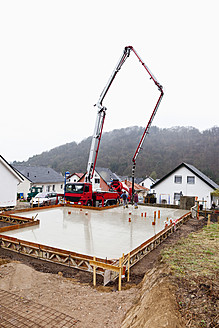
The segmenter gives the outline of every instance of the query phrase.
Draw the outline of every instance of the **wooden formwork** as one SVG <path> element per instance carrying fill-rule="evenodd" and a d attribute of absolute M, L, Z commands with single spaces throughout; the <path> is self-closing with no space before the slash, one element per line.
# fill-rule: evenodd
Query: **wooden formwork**
<path fill-rule="evenodd" d="M 9 222 L 13 223 L 14 225 L 5 227 L 0 229 L 0 247 L 8 250 L 39 259 L 59 264 L 84 271 L 93 272 L 94 276 L 94 282 L 96 282 L 96 274 L 102 275 L 104 278 L 104 285 L 111 281 L 113 281 L 119 277 L 119 291 L 121 288 L 121 277 L 126 271 L 129 279 L 129 269 L 150 252 L 163 242 L 170 235 L 190 218 L 191 213 L 189 212 L 148 240 L 127 254 L 123 255 L 123 257 L 119 259 L 111 260 L 98 258 L 85 255 L 52 247 L 36 243 L 21 240 L 16 238 L 3 235 L 1 233 L 14 229 L 18 229 L 39 224 L 39 220 L 30 219 L 18 217 L 14 213 L 6 214 L 0 214 L 0 221 Z M 49 208 L 53 208 L 54 206 L 49 206 Z"/>
<path fill-rule="evenodd" d="M 154 236 L 149 239 L 129 253 L 123 256 L 122 261 L 122 266 L 123 272 L 127 272 L 129 276 L 129 269 L 154 249 L 158 246 L 183 224 L 188 221 L 191 215 L 191 212 L 189 212 L 164 229 Z M 114 280 L 119 276 L 117 270 L 116 270 L 109 273 L 107 275 L 107 279 L 104 279 L 106 283 Z M 119 267 L 119 260 L 115 261 L 112 265 Z"/>

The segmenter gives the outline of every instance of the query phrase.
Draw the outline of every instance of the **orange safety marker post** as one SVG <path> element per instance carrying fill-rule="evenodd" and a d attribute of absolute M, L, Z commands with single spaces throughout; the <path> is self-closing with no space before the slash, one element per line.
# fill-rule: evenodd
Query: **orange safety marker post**
<path fill-rule="evenodd" d="M 143 213 L 141 213 L 141 217 L 143 217 Z"/>
<path fill-rule="evenodd" d="M 129 222 L 131 222 L 131 218 L 129 218 Z"/>
<path fill-rule="evenodd" d="M 152 221 L 152 225 L 155 225 L 157 223 L 154 221 Z"/>
<path fill-rule="evenodd" d="M 156 211 L 154 211 L 154 219 L 156 219 Z"/>
<path fill-rule="evenodd" d="M 158 219 L 160 219 L 160 210 L 158 210 Z"/>
<path fill-rule="evenodd" d="M 123 266 L 122 269 L 122 274 L 121 278 L 124 279 L 125 278 L 126 266 Z"/>
<path fill-rule="evenodd" d="M 146 211 L 145 213 L 145 218 L 146 216 Z"/>
<path fill-rule="evenodd" d="M 93 269 L 93 286 L 96 286 L 96 267 L 94 264 Z M 93 257 L 93 261 L 96 261 L 96 257 Z"/>
<path fill-rule="evenodd" d="M 71 211 L 69 211 L 68 213 L 70 216 L 71 212 Z"/>
<path fill-rule="evenodd" d="M 122 274 L 121 278 L 125 278 L 125 276 L 126 266 L 123 265 L 124 263 L 124 254 L 123 252 L 122 258 Z"/>

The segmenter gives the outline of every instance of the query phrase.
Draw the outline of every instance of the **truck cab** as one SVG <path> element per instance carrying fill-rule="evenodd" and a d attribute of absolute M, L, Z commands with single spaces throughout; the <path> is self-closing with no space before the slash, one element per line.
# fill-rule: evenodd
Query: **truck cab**
<path fill-rule="evenodd" d="M 43 188 L 42 187 L 38 187 L 34 186 L 32 188 L 31 186 L 29 193 L 27 195 L 27 201 L 29 201 L 39 193 L 42 192 Z"/>
<path fill-rule="evenodd" d="M 92 206 L 93 205 L 92 192 L 92 184 L 90 183 L 67 183 L 65 186 L 65 199 L 66 201 L 71 203 L 84 205 L 88 206 Z"/>
<path fill-rule="evenodd" d="M 111 191 L 92 191 L 92 183 L 88 182 L 82 183 L 78 182 L 80 183 L 67 183 L 65 187 L 65 193 L 64 197 L 66 201 L 72 204 L 77 204 L 81 205 L 97 207 L 101 207 L 115 205 L 117 204 L 119 198 L 119 194 L 117 192 Z"/>

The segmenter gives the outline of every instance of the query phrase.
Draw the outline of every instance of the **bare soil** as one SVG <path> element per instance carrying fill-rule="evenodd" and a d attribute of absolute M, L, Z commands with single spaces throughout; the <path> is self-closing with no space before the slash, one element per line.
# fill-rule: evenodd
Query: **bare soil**
<path fill-rule="evenodd" d="M 121 293 L 117 291 L 117 282 L 107 287 L 102 287 L 102 278 L 98 277 L 96 289 L 92 285 L 92 275 L 88 273 L 75 270 L 55 264 L 44 262 L 4 250 L 0 248 L 0 258 L 4 261 L 0 267 L 0 289 L 15 293 L 20 296 L 47 306 L 67 314 L 79 320 L 76 326 L 86 328 L 94 327 L 99 328 L 108 327 L 117 328 L 140 327 L 160 328 L 164 327 L 177 328 L 185 327 L 187 322 L 181 311 L 178 299 L 180 294 L 187 293 L 188 286 L 184 286 L 182 281 L 177 281 L 173 278 L 169 267 L 161 262 L 161 251 L 168 245 L 173 245 L 179 238 L 187 236 L 191 232 L 200 229 L 204 224 L 204 220 L 199 220 L 191 219 L 164 242 L 138 263 L 131 270 L 131 279 L 129 283 L 123 281 Z"/>

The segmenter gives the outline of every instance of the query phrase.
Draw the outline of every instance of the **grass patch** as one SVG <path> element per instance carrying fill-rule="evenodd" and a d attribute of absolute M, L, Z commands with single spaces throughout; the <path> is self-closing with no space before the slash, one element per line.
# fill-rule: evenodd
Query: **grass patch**
<path fill-rule="evenodd" d="M 218 310 L 219 288 L 218 278 L 219 268 L 219 233 L 218 224 L 216 223 L 209 226 L 210 227 L 205 227 L 199 232 L 192 233 L 186 238 L 181 240 L 173 246 L 165 249 L 162 253 L 162 258 L 171 268 L 173 273 L 173 277 L 178 286 L 176 297 L 180 312 L 185 322 L 185 326 L 194 328 L 207 327 L 211 328 L 218 327 Z"/>
<path fill-rule="evenodd" d="M 213 275 L 218 271 L 219 267 L 219 234 L 218 224 L 216 223 L 211 225 L 208 227 L 204 227 L 202 231 L 190 234 L 187 238 L 181 240 L 176 244 L 172 247 L 165 249 L 162 253 L 162 257 L 164 262 L 168 263 L 177 276 L 184 276 L 188 274 L 193 276 L 202 275 L 209 277 Z"/>

